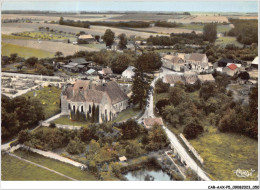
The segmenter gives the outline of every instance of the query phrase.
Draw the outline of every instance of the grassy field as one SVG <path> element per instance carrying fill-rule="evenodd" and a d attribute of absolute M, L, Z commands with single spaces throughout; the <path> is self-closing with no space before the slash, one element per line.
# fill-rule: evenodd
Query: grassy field
<path fill-rule="evenodd" d="M 243 47 L 243 45 L 241 43 L 237 42 L 237 41 L 235 37 L 223 36 L 225 37 L 220 37 L 216 40 L 215 45 L 219 45 L 223 47 L 224 47 L 228 44 L 234 44 L 234 45 L 239 47 Z"/>
<path fill-rule="evenodd" d="M 134 117 L 138 115 L 139 112 L 140 114 L 140 110 L 136 108 L 129 108 L 119 113 L 117 118 L 109 123 L 112 123 L 119 122 L 127 120 Z"/>
<path fill-rule="evenodd" d="M 45 118 L 48 118 L 60 112 L 60 97 L 61 89 L 54 87 L 45 87 L 41 89 L 29 92 L 23 95 L 22 96 L 34 98 L 38 99 L 42 104 L 44 108 Z M 35 98 L 34 96 L 34 91 L 36 94 Z"/>
<path fill-rule="evenodd" d="M 23 158 L 31 161 L 49 168 L 68 176 L 78 180 L 90 181 L 94 181 L 98 179 L 97 178 L 89 172 L 85 171 L 81 171 L 80 168 L 78 168 L 69 164 L 65 163 L 49 158 L 44 157 L 36 153 L 35 153 L 28 151 L 19 150 L 15 151 L 15 154 Z"/>
<path fill-rule="evenodd" d="M 58 124 L 67 125 L 76 126 L 87 127 L 90 123 L 91 122 L 86 122 L 74 121 L 70 120 L 69 116 L 62 116 L 57 119 L 53 121 L 55 122 L 53 123 Z"/>
<path fill-rule="evenodd" d="M 2 55 L 5 56 L 10 56 L 10 54 L 16 53 L 21 57 L 27 58 L 35 56 L 35 57 L 40 58 L 54 57 L 54 54 L 50 52 L 42 50 L 27 47 L 11 44 L 10 44 L 2 42 Z"/>
<path fill-rule="evenodd" d="M 17 36 L 5 34 L 3 34 L 1 35 L 2 39 L 33 39 L 31 37 Z"/>
<path fill-rule="evenodd" d="M 258 145 L 257 141 L 248 137 L 242 135 L 230 133 L 222 133 L 217 130 L 217 128 L 210 126 L 204 127 L 205 131 L 201 136 L 196 139 L 190 141 L 190 142 L 198 152 L 204 160 L 205 170 L 217 180 L 229 181 L 230 180 L 257 180 L 258 172 Z M 237 177 L 233 171 L 239 168 L 245 170 L 255 170 L 252 176 L 247 178 L 241 178 Z"/>
<path fill-rule="evenodd" d="M 28 163 L 13 157 L 6 154 L 2 154 L 1 157 L 1 172 L 2 176 L 1 180 L 6 181 L 55 181 L 68 180 L 68 179 L 64 177 L 44 169 Z"/>

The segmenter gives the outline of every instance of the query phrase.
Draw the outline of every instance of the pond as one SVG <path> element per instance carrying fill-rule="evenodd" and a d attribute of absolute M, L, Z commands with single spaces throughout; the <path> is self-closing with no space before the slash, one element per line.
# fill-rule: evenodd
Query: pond
<path fill-rule="evenodd" d="M 128 172 L 123 176 L 129 181 L 170 181 L 172 180 L 170 176 L 160 168 L 156 167 L 147 167 L 137 170 Z"/>

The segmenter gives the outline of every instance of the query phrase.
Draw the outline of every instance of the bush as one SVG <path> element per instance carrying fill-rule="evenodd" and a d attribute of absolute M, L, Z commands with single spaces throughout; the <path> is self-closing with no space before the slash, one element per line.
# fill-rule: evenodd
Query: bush
<path fill-rule="evenodd" d="M 155 92 L 158 93 L 165 93 L 169 91 L 170 84 L 166 83 L 163 82 L 162 79 L 158 79 L 155 84 Z"/>
<path fill-rule="evenodd" d="M 168 105 L 170 105 L 170 103 L 169 99 L 163 99 L 159 100 L 156 104 L 156 108 L 158 109 L 159 114 L 162 114 L 163 108 Z"/>
<path fill-rule="evenodd" d="M 49 124 L 50 129 L 51 128 L 56 128 L 56 124 L 52 122 Z"/>
<path fill-rule="evenodd" d="M 204 130 L 202 126 L 194 123 L 189 123 L 191 124 L 186 125 L 183 131 L 183 133 L 187 139 L 193 139 L 197 137 L 198 135 L 202 134 Z"/>
<path fill-rule="evenodd" d="M 85 148 L 85 147 L 84 143 L 81 142 L 79 138 L 76 137 L 75 139 L 71 140 L 70 140 L 69 144 L 68 144 L 66 149 L 68 153 L 73 154 L 79 154 L 84 152 Z"/>

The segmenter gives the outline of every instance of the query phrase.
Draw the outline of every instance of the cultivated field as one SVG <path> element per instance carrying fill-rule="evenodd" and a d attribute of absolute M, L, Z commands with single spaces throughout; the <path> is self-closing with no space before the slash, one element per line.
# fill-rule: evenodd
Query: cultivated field
<path fill-rule="evenodd" d="M 83 28 L 77 27 L 67 26 L 55 24 L 37 23 L 3 23 L 2 26 L 2 34 L 8 34 L 20 32 L 29 31 L 38 31 L 38 27 L 49 27 L 51 31 L 51 29 L 61 31 L 68 33 L 73 33 L 75 34 L 81 32 L 79 31 L 83 31 L 89 34 L 96 35 L 102 35 L 104 34 L 106 29 L 110 29 L 114 32 L 116 36 L 124 32 L 127 36 L 134 35 L 146 38 L 148 38 L 152 33 L 134 31 L 125 29 L 116 28 L 101 26 L 91 26 L 90 29 Z"/>
<path fill-rule="evenodd" d="M 35 56 L 35 57 L 40 58 L 54 57 L 54 52 L 50 52 L 43 49 L 38 49 L 27 47 L 24 46 L 11 44 L 2 42 L 1 45 L 2 45 L 1 50 L 2 55 L 5 56 L 9 56 L 14 53 L 16 53 L 21 57 L 27 58 Z M 26 42 L 26 40 L 19 40 L 17 41 L 23 41 L 25 44 Z"/>
<path fill-rule="evenodd" d="M 141 30 L 145 31 L 147 30 L 155 32 L 159 34 L 164 34 L 179 33 L 190 33 L 194 30 L 190 29 L 178 28 L 172 28 L 156 27 L 151 27 L 147 28 L 141 28 L 137 30 L 143 31 Z M 198 34 L 203 32 L 201 31 L 195 31 Z M 154 33 L 153 35 L 155 35 Z"/>
<path fill-rule="evenodd" d="M 209 16 L 205 15 L 204 16 L 200 15 L 196 16 L 190 15 L 192 16 L 185 16 L 181 18 L 175 19 L 177 18 L 172 19 L 168 19 L 168 22 L 172 22 L 185 23 L 200 22 L 205 23 L 217 22 L 221 23 L 225 22 L 229 22 L 227 17 L 225 16 L 215 16 L 207 15 Z"/>
<path fill-rule="evenodd" d="M 57 21 L 62 17 L 65 19 L 75 20 L 88 21 L 104 21 L 111 18 L 120 16 L 122 15 L 116 14 L 79 14 L 81 15 L 75 14 L 36 14 L 38 15 L 30 14 L 2 14 L 2 19 L 31 19 L 31 20 L 36 22 L 39 21 L 39 22 L 46 21 Z"/>
<path fill-rule="evenodd" d="M 73 54 L 79 51 L 99 51 L 99 49 L 90 48 L 66 43 L 60 42 L 45 41 L 29 40 L 24 40 L 8 39 L 4 39 L 3 41 L 4 43 L 16 45 L 35 49 L 44 51 L 49 50 L 47 51 L 51 53 L 55 53 L 58 51 L 62 52 L 64 56 L 72 55 Z M 5 51 L 5 46 L 2 46 L 2 50 Z M 19 54 L 19 49 L 23 50 L 20 48 L 15 52 Z"/>

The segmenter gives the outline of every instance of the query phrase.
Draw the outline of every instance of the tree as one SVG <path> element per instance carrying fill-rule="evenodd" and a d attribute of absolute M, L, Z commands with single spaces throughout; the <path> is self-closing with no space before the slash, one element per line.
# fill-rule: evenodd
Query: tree
<path fill-rule="evenodd" d="M 149 143 L 146 147 L 147 150 L 157 150 L 165 148 L 169 143 L 167 136 L 165 132 L 160 126 L 156 125 L 155 126 L 154 125 L 150 131 L 149 131 L 148 135 Z"/>
<path fill-rule="evenodd" d="M 63 56 L 63 53 L 59 51 L 58 51 L 55 53 L 55 57 L 59 58 Z"/>
<path fill-rule="evenodd" d="M 118 48 L 122 50 L 127 48 L 126 44 L 127 46 L 127 38 L 125 34 L 123 33 L 118 36 L 119 40 L 120 40 L 118 46 L 120 47 Z"/>
<path fill-rule="evenodd" d="M 121 74 L 124 70 L 126 70 L 130 63 L 130 60 L 126 54 L 120 54 L 116 56 L 112 61 L 111 70 L 112 68 L 113 73 Z"/>
<path fill-rule="evenodd" d="M 249 106 L 251 118 L 256 121 L 257 121 L 258 117 L 258 84 L 256 84 L 251 90 L 249 97 Z"/>
<path fill-rule="evenodd" d="M 63 17 L 60 17 L 59 24 L 62 25 L 64 24 L 64 20 Z"/>
<path fill-rule="evenodd" d="M 209 23 L 211 24 L 205 24 L 205 26 L 203 28 L 203 34 L 204 40 L 206 40 L 210 42 L 210 43 L 214 43 L 216 41 L 217 37 L 217 25 L 213 23 Z"/>
<path fill-rule="evenodd" d="M 38 58 L 34 57 L 31 57 L 29 58 L 24 62 L 30 67 L 32 67 L 38 62 Z"/>
<path fill-rule="evenodd" d="M 159 114 L 162 114 L 163 108 L 168 105 L 170 105 L 170 103 L 169 99 L 163 99 L 159 100 L 156 104 L 156 109 L 158 110 Z"/>
<path fill-rule="evenodd" d="M 113 44 L 115 36 L 115 33 L 111 31 L 113 30 L 108 29 L 105 31 L 104 37 L 103 35 L 103 39 L 106 44 L 106 46 L 112 47 L 110 46 Z"/>
<path fill-rule="evenodd" d="M 122 138 L 125 139 L 131 139 L 135 138 L 139 133 L 140 135 L 141 130 L 140 132 L 140 127 L 137 123 L 137 122 L 133 120 L 129 120 L 119 125 L 119 128 L 123 129 L 122 130 Z"/>
<path fill-rule="evenodd" d="M 137 70 L 136 69 L 135 74 L 133 80 L 132 90 L 132 94 L 130 100 L 130 102 L 136 105 L 137 104 L 139 104 L 139 108 L 142 109 L 146 104 L 146 99 L 148 98 L 150 87 L 150 81 L 149 81 L 145 78 L 143 73 Z"/>
<path fill-rule="evenodd" d="M 72 138 L 67 146 L 66 151 L 71 154 L 79 154 L 84 152 L 85 148 L 84 142 L 83 144 L 78 137 L 75 137 L 72 141 Z"/>
<path fill-rule="evenodd" d="M 22 144 L 25 142 L 29 141 L 31 139 L 31 135 L 29 130 L 27 129 L 20 131 L 18 135 L 18 142 Z"/>
<path fill-rule="evenodd" d="M 95 35 L 95 39 L 98 43 L 100 40 L 100 36 L 99 35 Z"/>
<path fill-rule="evenodd" d="M 15 62 L 18 56 L 17 53 L 14 53 L 10 55 L 10 60 L 13 62 Z"/>
<path fill-rule="evenodd" d="M 187 139 L 193 139 L 197 137 L 198 135 L 203 133 L 203 127 L 200 125 L 193 123 L 189 123 L 191 124 L 186 125 L 183 131 L 184 134 Z"/>
<path fill-rule="evenodd" d="M 161 80 L 163 79 L 158 79 L 155 84 L 155 92 L 158 93 L 164 93 L 168 92 L 170 85 L 169 83 L 165 83 Z"/>
<path fill-rule="evenodd" d="M 136 64 L 136 68 L 143 72 L 152 72 L 161 68 L 162 64 L 161 58 L 159 54 L 158 53 L 150 52 L 148 53 L 144 53 L 138 57 Z"/>
<path fill-rule="evenodd" d="M 93 104 L 92 109 L 92 123 L 96 122 L 95 121 L 96 108 L 95 104 Z"/>
<path fill-rule="evenodd" d="M 170 90 L 169 99 L 171 103 L 175 106 L 176 106 L 182 102 L 185 97 L 183 96 L 185 95 L 184 90 L 178 87 L 175 87 Z"/>

